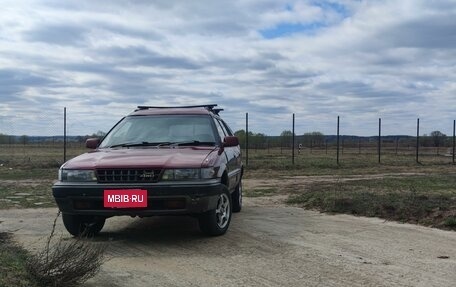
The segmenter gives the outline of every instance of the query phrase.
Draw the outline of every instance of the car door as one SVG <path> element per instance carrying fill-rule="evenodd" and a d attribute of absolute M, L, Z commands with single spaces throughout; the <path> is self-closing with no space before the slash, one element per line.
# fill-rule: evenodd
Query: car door
<path fill-rule="evenodd" d="M 232 189 L 236 188 L 236 187 L 239 182 L 241 175 L 240 146 L 236 146 L 234 147 L 224 147 L 224 153 L 226 154 L 227 160 L 228 177 L 229 183 L 229 188 Z M 223 132 L 224 136 L 233 136 L 232 132 L 223 120 L 219 119 L 216 119 L 217 124 L 218 124 Z"/>

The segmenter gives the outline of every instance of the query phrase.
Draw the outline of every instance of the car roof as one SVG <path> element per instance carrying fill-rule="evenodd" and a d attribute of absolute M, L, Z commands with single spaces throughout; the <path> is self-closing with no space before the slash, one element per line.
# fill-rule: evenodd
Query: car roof
<path fill-rule="evenodd" d="M 217 115 L 223 109 L 213 109 L 218 105 L 213 104 L 211 105 L 192 106 L 170 107 L 166 107 L 144 106 L 138 106 L 138 108 L 131 113 L 130 112 L 129 116 L 158 115 Z"/>

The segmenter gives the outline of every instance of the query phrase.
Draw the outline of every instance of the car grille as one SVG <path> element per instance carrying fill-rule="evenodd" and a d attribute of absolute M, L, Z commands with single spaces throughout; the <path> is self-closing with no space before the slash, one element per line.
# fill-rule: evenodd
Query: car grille
<path fill-rule="evenodd" d="M 158 182 L 160 176 L 161 170 L 157 169 L 98 169 L 96 171 L 98 182 L 103 183 L 111 183 L 134 182 Z"/>

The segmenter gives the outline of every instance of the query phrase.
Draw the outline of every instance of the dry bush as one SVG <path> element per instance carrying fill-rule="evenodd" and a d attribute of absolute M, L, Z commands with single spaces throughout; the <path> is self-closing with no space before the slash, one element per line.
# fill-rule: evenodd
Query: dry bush
<path fill-rule="evenodd" d="M 60 214 L 60 211 L 54 220 L 54 224 L 46 245 L 42 251 L 36 254 L 31 256 L 27 262 L 27 268 L 31 276 L 42 286 L 52 286 L 56 287 L 63 286 L 77 286 L 97 274 L 105 259 L 105 245 L 97 244 L 86 237 L 74 238 L 65 241 L 62 237 L 55 239 L 54 236 L 56 221 Z"/>

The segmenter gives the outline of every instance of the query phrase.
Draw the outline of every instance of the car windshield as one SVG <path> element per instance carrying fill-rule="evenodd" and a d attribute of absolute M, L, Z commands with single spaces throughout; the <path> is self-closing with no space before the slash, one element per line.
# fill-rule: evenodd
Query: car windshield
<path fill-rule="evenodd" d="M 202 115 L 156 115 L 152 116 L 130 116 L 123 119 L 104 139 L 99 148 L 116 147 L 145 146 L 184 145 L 215 145 L 216 139 L 214 134 L 210 116 Z"/>

